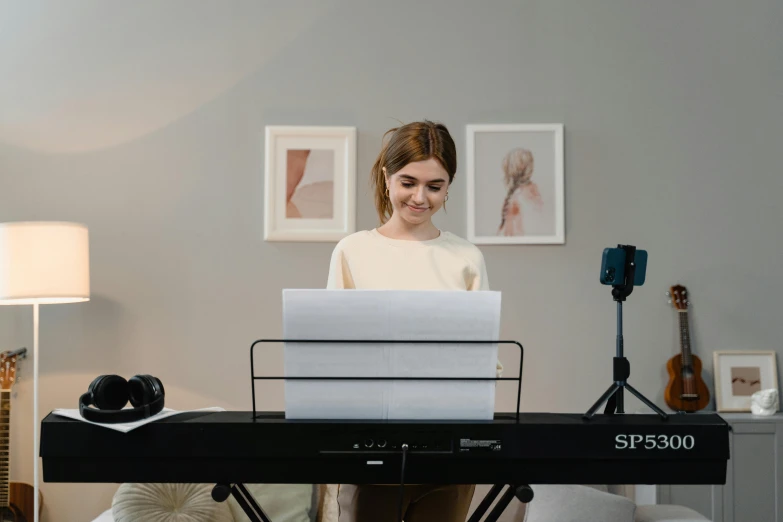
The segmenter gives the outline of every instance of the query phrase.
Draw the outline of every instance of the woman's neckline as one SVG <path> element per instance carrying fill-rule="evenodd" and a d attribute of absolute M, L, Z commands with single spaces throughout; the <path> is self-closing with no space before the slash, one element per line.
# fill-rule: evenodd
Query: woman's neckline
<path fill-rule="evenodd" d="M 370 234 L 383 241 L 389 244 L 399 246 L 427 246 L 439 243 L 445 240 L 447 232 L 439 230 L 439 235 L 435 238 L 427 240 L 399 239 L 391 238 L 380 233 L 377 228 L 369 230 Z"/>

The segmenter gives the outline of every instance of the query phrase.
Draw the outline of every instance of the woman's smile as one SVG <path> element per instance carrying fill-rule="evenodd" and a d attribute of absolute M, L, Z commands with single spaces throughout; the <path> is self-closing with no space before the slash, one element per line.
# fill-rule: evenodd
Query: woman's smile
<path fill-rule="evenodd" d="M 406 207 L 407 207 L 412 211 L 418 213 L 424 212 L 430 209 L 428 208 L 430 207 L 424 207 L 414 206 L 409 204 L 403 203 Z"/>

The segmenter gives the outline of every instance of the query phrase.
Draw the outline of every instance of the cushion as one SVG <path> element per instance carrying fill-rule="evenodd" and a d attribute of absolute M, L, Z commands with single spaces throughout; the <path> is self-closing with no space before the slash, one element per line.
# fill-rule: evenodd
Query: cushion
<path fill-rule="evenodd" d="M 534 493 L 534 498 L 526 507 L 525 522 L 634 522 L 635 503 L 629 499 L 600 490 L 595 487 L 576 485 L 531 485 Z"/>
<path fill-rule="evenodd" d="M 694 522 L 708 520 L 707 518 L 695 511 L 684 506 L 676 505 L 641 505 L 637 507 L 635 522 Z"/>
<path fill-rule="evenodd" d="M 118 489 L 113 498 L 112 505 L 112 512 L 115 522 L 234 522 L 231 512 L 227 504 L 214 501 L 211 495 L 214 484 L 169 484 L 147 483 L 123 483 Z"/>
<path fill-rule="evenodd" d="M 245 484 L 246 488 L 269 518 L 274 522 L 314 522 L 317 518 L 317 514 L 319 502 L 319 488 L 311 484 Z M 249 519 L 232 495 L 227 501 L 235 522 L 249 522 Z"/>
<path fill-rule="evenodd" d="M 114 517 L 113 517 L 111 508 L 102 513 L 95 519 L 91 522 L 114 522 Z"/>

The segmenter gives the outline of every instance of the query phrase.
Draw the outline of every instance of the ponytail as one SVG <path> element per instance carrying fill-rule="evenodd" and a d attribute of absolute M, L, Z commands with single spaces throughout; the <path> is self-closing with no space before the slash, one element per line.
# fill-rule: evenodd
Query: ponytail
<path fill-rule="evenodd" d="M 391 201 L 388 195 L 388 190 L 386 176 L 384 173 L 384 167 L 386 167 L 387 159 L 388 142 L 385 142 L 371 170 L 370 179 L 371 184 L 374 188 L 374 196 L 375 204 L 381 225 L 386 223 L 391 216 L 393 211 Z M 395 132 L 398 128 L 392 128 L 384 134 L 384 139 L 387 134 Z"/>

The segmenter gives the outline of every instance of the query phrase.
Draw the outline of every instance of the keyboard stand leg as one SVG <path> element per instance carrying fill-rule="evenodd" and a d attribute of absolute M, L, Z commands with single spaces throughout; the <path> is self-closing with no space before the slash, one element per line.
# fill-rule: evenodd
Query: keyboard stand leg
<path fill-rule="evenodd" d="M 529 503 L 533 498 L 533 489 L 528 485 L 521 485 L 517 486 L 509 485 L 509 487 L 486 518 L 484 522 L 496 522 L 508 506 L 514 497 L 518 498 L 523 503 Z M 489 507 L 498 495 L 503 487 L 503 485 L 499 484 L 493 486 L 472 515 L 468 522 L 479 522 L 486 512 Z"/>
<path fill-rule="evenodd" d="M 468 522 L 479 522 L 483 517 L 489 508 L 501 491 L 504 486 L 503 484 L 495 484 L 490 490 L 481 502 L 469 519 Z"/>
<path fill-rule="evenodd" d="M 248 517 L 251 522 L 272 522 L 242 483 L 232 484 L 216 484 L 213 489 L 212 496 L 215 501 L 220 502 L 226 501 L 230 493 L 235 499 Z"/>

